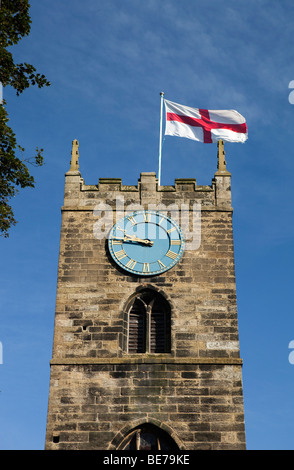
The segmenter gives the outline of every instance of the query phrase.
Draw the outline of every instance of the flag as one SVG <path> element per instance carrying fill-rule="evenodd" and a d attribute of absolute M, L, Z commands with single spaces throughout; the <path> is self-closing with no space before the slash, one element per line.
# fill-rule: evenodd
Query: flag
<path fill-rule="evenodd" d="M 245 118 L 235 110 L 209 110 L 187 107 L 164 99 L 166 111 L 166 124 L 165 135 L 178 136 L 206 143 L 212 143 L 221 140 L 228 142 L 240 142 L 244 143 L 248 137 L 248 132 Z"/>

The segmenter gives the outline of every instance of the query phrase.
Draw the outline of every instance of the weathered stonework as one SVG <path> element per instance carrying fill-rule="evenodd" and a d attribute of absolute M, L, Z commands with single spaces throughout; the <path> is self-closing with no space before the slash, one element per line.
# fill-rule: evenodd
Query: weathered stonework
<path fill-rule="evenodd" d="M 65 177 L 65 190 L 62 217 L 53 353 L 52 358 L 46 441 L 46 449 L 117 449 L 123 438 L 140 423 L 151 423 L 166 431 L 181 449 L 245 449 L 245 441 L 241 361 L 239 350 L 231 203 L 230 174 L 225 171 L 216 173 L 210 186 L 198 186 L 195 179 L 177 179 L 174 186 L 158 187 L 155 173 L 142 173 L 137 186 L 124 186 L 120 179 L 100 179 L 98 186 L 86 186 L 77 167 L 72 165 Z M 174 268 L 160 275 L 142 278 L 127 274 L 115 265 L 108 253 L 105 238 L 95 237 L 95 224 L 108 221 L 115 223 L 111 216 L 121 209 L 119 202 L 123 196 L 124 207 L 132 205 L 147 208 L 150 204 L 172 206 L 182 204 L 191 215 L 194 203 L 201 204 L 201 242 L 198 249 L 185 250 L 183 257 Z M 163 354 L 129 354 L 125 346 L 127 330 L 125 311 L 129 298 L 144 287 L 149 287 L 163 294 L 171 306 L 171 352 Z M 101 212 L 101 203 L 108 206 Z"/>

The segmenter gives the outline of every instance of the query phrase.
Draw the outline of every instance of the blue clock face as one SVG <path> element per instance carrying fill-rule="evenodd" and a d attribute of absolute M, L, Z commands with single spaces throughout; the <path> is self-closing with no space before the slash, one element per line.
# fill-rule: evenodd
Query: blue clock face
<path fill-rule="evenodd" d="M 182 232 L 177 223 L 165 215 L 155 211 L 136 211 L 119 220 L 112 228 L 109 235 L 108 244 L 109 250 L 112 257 L 117 264 L 125 270 L 131 273 L 142 276 L 148 276 L 162 273 L 170 269 L 177 264 L 183 255 L 184 247 L 184 240 Z"/>

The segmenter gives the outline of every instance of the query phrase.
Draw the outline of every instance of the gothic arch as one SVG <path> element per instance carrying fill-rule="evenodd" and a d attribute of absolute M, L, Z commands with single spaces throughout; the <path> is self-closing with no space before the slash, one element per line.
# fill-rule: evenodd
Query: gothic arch
<path fill-rule="evenodd" d="M 185 449 L 181 441 L 171 427 L 152 418 L 148 418 L 145 420 L 140 420 L 132 421 L 118 432 L 108 447 L 108 450 L 171 450 L 175 451 L 179 449 Z"/>
<path fill-rule="evenodd" d="M 134 293 L 129 296 L 128 300 L 121 303 L 121 308 L 122 308 L 124 312 L 128 306 L 131 299 L 144 290 L 148 289 L 153 291 L 163 296 L 170 305 L 171 310 L 173 315 L 174 314 L 175 308 L 173 301 L 166 293 L 166 292 L 150 283 L 143 283 L 135 289 Z"/>
<path fill-rule="evenodd" d="M 165 295 L 152 287 L 148 286 L 143 286 L 135 291 L 129 298 L 127 303 L 123 311 L 123 347 L 124 351 L 131 354 L 144 353 L 171 353 L 171 316 L 172 308 Z"/>

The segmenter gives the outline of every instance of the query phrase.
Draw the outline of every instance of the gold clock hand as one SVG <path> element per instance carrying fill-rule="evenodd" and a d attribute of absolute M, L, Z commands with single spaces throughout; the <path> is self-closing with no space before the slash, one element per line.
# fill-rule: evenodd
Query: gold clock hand
<path fill-rule="evenodd" d="M 154 242 L 148 239 L 142 239 L 135 237 L 136 238 L 131 238 L 135 241 L 139 241 L 137 242 L 143 243 L 147 245 L 152 246 Z"/>
<path fill-rule="evenodd" d="M 134 241 L 146 244 L 147 245 L 152 246 L 154 242 L 149 240 L 150 239 L 143 239 L 139 238 L 134 235 L 131 235 L 127 234 L 124 232 L 125 235 L 124 238 L 115 238 L 118 239 L 122 239 L 124 241 L 131 240 L 129 241 Z"/>
<path fill-rule="evenodd" d="M 126 237 L 132 239 L 136 236 L 134 235 L 130 235 L 125 232 L 127 231 L 121 228 L 122 227 L 117 226 L 117 230 L 122 231 L 124 234 L 124 239 L 126 239 Z M 121 236 L 120 239 L 122 239 Z"/>
<path fill-rule="evenodd" d="M 127 231 L 118 226 L 117 229 L 123 232 L 124 234 L 124 238 L 120 237 L 115 237 L 113 238 L 122 240 L 126 241 L 128 239 L 142 243 L 146 244 L 147 245 L 152 246 L 154 242 L 151 241 L 147 239 L 141 239 L 137 237 L 134 235 L 130 235 L 125 232 Z"/>

